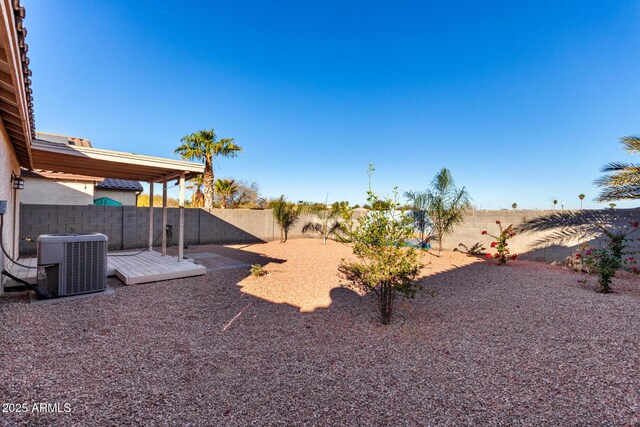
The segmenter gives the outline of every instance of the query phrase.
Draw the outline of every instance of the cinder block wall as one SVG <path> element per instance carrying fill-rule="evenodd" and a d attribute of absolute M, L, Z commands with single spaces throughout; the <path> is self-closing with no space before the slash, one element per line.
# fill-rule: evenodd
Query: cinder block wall
<path fill-rule="evenodd" d="M 29 237 L 35 240 L 39 234 L 62 233 L 98 232 L 108 236 L 110 250 L 141 248 L 148 246 L 148 230 L 149 208 L 140 208 L 133 206 L 102 206 L 84 205 L 80 206 L 40 205 L 26 204 L 21 206 L 20 237 Z M 236 244 L 278 240 L 280 236 L 280 229 L 275 221 L 271 210 L 217 209 L 185 209 L 185 241 L 186 245 L 209 244 Z M 167 208 L 167 224 L 173 228 L 173 237 L 169 242 L 172 246 L 178 242 L 179 208 Z M 154 237 L 158 246 L 161 242 L 162 208 L 154 208 Z M 302 217 L 289 233 L 288 238 L 312 237 L 302 233 L 302 225 L 313 218 L 307 215 Z M 31 255 L 36 253 L 36 244 L 20 241 L 20 255 Z"/>
<path fill-rule="evenodd" d="M 99 206 L 86 205 L 78 206 L 37 205 L 23 204 L 20 211 L 20 237 L 30 237 L 35 239 L 39 234 L 73 232 L 99 232 L 108 235 L 110 250 L 141 248 L 148 246 L 148 208 Z M 275 221 L 271 210 L 217 209 L 185 209 L 185 241 L 186 245 L 209 244 L 236 244 L 278 240 L 280 235 L 279 227 Z M 490 236 L 481 234 L 484 229 L 491 234 L 498 234 L 497 219 L 505 226 L 519 224 L 529 219 L 548 214 L 554 211 L 525 210 L 473 211 L 466 217 L 465 222 L 457 227 L 451 235 L 445 237 L 443 244 L 444 250 L 453 250 L 460 243 L 470 246 L 481 241 L 488 249 L 492 240 Z M 573 253 L 582 242 L 576 240 L 544 248 L 534 246 L 535 242 L 544 237 L 547 233 L 530 233 L 517 236 L 509 241 L 511 251 L 525 258 L 548 262 L 561 260 Z M 167 223 L 175 229 L 170 244 L 177 244 L 179 208 L 167 208 Z M 615 212 L 621 223 L 640 219 L 640 209 L 620 209 Z M 292 239 L 312 236 L 302 233 L 303 224 L 313 218 L 307 215 L 302 217 L 290 231 L 288 237 Z M 161 234 L 162 208 L 154 208 L 154 239 Z M 37 245 L 33 243 L 20 242 L 20 255 L 35 255 Z M 592 245 L 599 247 L 603 242 L 593 240 Z M 156 245 L 161 245 L 158 238 Z"/>
<path fill-rule="evenodd" d="M 489 234 L 499 235 L 499 227 L 495 222 L 500 220 L 504 228 L 514 223 L 514 227 L 530 219 L 560 211 L 544 210 L 500 210 L 496 211 L 488 210 L 471 211 L 465 219 L 464 223 L 455 228 L 454 232 L 443 239 L 443 249 L 452 250 L 462 243 L 470 247 L 475 243 L 480 241 L 488 250 L 493 239 L 490 235 L 482 235 L 482 231 L 486 230 Z M 575 253 L 576 249 L 585 242 L 578 239 L 572 239 L 561 244 L 556 244 L 546 247 L 542 247 L 536 242 L 550 235 L 552 231 L 547 232 L 541 232 L 520 234 L 509 240 L 510 251 L 526 259 L 549 262 L 556 261 L 562 261 L 568 256 Z M 617 209 L 615 213 L 620 224 L 624 224 L 634 220 L 640 220 L 640 209 Z M 601 247 L 603 243 L 602 239 L 588 241 L 591 246 Z M 436 242 L 433 247 L 439 247 Z"/>

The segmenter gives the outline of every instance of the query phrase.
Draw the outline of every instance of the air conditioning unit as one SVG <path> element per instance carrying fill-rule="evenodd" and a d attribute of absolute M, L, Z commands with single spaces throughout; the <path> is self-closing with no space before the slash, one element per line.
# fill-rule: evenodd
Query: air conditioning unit
<path fill-rule="evenodd" d="M 106 235 L 98 233 L 81 233 L 77 234 L 47 234 L 38 236 L 37 240 L 38 276 L 38 288 L 42 293 L 57 297 L 104 291 L 107 285 L 107 263 L 108 239 Z"/>

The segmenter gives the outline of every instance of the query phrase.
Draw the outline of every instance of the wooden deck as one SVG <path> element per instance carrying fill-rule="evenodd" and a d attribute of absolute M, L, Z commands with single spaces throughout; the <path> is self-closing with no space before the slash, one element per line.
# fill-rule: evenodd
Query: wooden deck
<path fill-rule="evenodd" d="M 127 253 L 111 254 L 108 258 L 108 275 L 115 275 L 124 283 L 128 285 L 175 279 L 202 275 L 206 273 L 206 267 L 195 263 L 190 259 L 184 259 L 178 263 L 178 258 L 174 256 L 163 256 L 158 252 L 153 251 L 151 252 L 147 251 L 138 255 L 132 256 L 115 256 Z"/>
<path fill-rule="evenodd" d="M 185 259 L 179 262 L 176 256 L 162 256 L 157 252 L 152 252 L 144 252 L 134 256 L 118 256 L 116 255 L 135 254 L 136 252 L 111 253 L 108 258 L 107 276 L 117 276 L 124 284 L 129 285 L 190 277 L 206 274 L 207 269 L 204 265 L 195 264 L 192 259 Z M 37 284 L 37 270 L 14 265 L 8 270 L 11 274 L 32 284 Z M 34 258 L 18 260 L 22 264 L 36 266 L 38 261 Z"/>

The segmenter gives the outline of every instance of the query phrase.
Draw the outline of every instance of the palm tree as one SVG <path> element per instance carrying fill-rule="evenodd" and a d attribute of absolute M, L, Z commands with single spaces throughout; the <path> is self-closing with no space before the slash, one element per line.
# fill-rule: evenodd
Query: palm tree
<path fill-rule="evenodd" d="M 428 215 L 429 199 L 428 192 L 420 192 L 408 191 L 403 194 L 411 203 L 411 214 L 414 224 L 414 230 L 418 232 L 420 236 L 419 246 L 424 249 L 426 248 L 429 242 L 429 236 L 427 232 L 432 225 Z"/>
<path fill-rule="evenodd" d="M 439 243 L 439 255 L 442 255 L 442 242 L 445 235 L 451 233 L 455 225 L 463 222 L 465 214 L 471 206 L 469 195 L 465 187 L 460 189 L 456 188 L 455 183 L 449 170 L 444 167 L 433 179 L 431 187 L 427 192 L 427 212 L 433 224 L 432 228 Z"/>
<path fill-rule="evenodd" d="M 236 145 L 233 138 L 223 138 L 219 139 L 213 129 L 199 131 L 186 136 L 181 139 L 182 144 L 174 152 L 180 155 L 183 159 L 190 160 L 194 159 L 204 161 L 205 167 L 203 178 L 204 192 L 204 206 L 207 208 L 213 208 L 213 184 L 214 178 L 213 165 L 213 161 L 217 156 L 230 157 L 234 157 L 243 150 L 240 146 Z"/>
<path fill-rule="evenodd" d="M 583 194 L 579 194 L 578 199 L 579 197 L 580 203 L 580 208 L 582 211 L 583 207 L 583 200 L 584 200 L 586 196 Z"/>
<path fill-rule="evenodd" d="M 192 207 L 198 208 L 204 206 L 204 195 L 201 190 L 203 183 L 203 178 L 202 174 L 201 174 L 189 180 L 189 184 L 186 187 L 187 190 L 193 191 L 191 198 L 191 203 Z"/>
<path fill-rule="evenodd" d="M 516 210 L 518 205 L 516 204 L 518 203 L 513 203 L 511 207 L 512 207 L 513 210 Z"/>
<path fill-rule="evenodd" d="M 609 205 L 610 209 L 615 209 L 617 205 L 615 204 L 617 203 L 610 203 Z"/>
<path fill-rule="evenodd" d="M 595 184 L 604 189 L 595 201 L 600 202 L 608 202 L 626 199 L 640 199 L 640 164 L 613 162 L 603 167 L 602 172 L 609 174 L 597 179 Z M 640 153 L 640 136 L 628 136 L 620 138 L 620 141 L 628 153 L 635 154 Z"/>
<path fill-rule="evenodd" d="M 220 197 L 220 207 L 225 210 L 227 206 L 227 200 L 233 197 L 238 188 L 234 180 L 224 179 L 215 179 L 214 186 Z"/>
<path fill-rule="evenodd" d="M 339 218 L 342 211 L 340 204 L 335 204 L 328 208 L 326 201 L 324 205 L 319 205 L 317 204 L 308 206 L 306 209 L 301 209 L 305 212 L 309 212 L 317 217 L 317 221 L 309 221 L 304 224 L 302 230 L 303 233 L 319 233 L 324 244 L 326 244 L 328 237 L 333 234 L 337 234 L 341 230 L 341 226 L 337 218 Z"/>
<path fill-rule="evenodd" d="M 556 199 L 555 198 L 552 202 L 554 207 L 554 211 L 556 208 L 557 203 L 558 205 L 558 200 Z"/>
<path fill-rule="evenodd" d="M 270 204 L 275 220 L 280 226 L 280 242 L 283 243 L 287 240 L 289 230 L 299 219 L 300 212 L 294 204 L 287 201 L 284 195 L 277 199 L 271 202 Z"/>

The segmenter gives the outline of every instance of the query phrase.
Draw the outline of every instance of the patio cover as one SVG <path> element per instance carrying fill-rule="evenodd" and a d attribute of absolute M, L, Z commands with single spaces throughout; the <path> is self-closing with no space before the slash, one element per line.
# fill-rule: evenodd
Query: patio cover
<path fill-rule="evenodd" d="M 80 146 L 75 146 L 33 139 L 31 143 L 31 152 L 33 160 L 33 168 L 47 171 L 69 173 L 105 178 L 114 178 L 149 182 L 150 191 L 149 228 L 149 250 L 152 250 L 154 240 L 153 225 L 153 182 L 162 182 L 163 197 L 162 216 L 162 230 L 166 230 L 167 220 L 167 181 L 178 179 L 180 187 L 179 198 L 180 213 L 179 218 L 178 260 L 182 262 L 184 243 L 184 200 L 185 180 L 196 176 L 204 172 L 204 165 L 187 161 L 175 160 Z M 162 255 L 166 255 L 166 233 L 162 232 Z"/>
<path fill-rule="evenodd" d="M 71 173 L 98 177 L 123 179 L 150 182 L 177 179 L 184 173 L 186 180 L 203 173 L 205 167 L 201 164 L 190 162 L 101 149 L 90 147 L 74 146 L 41 140 L 33 139 L 31 143 L 31 150 L 33 158 L 33 168 L 47 171 Z"/>

